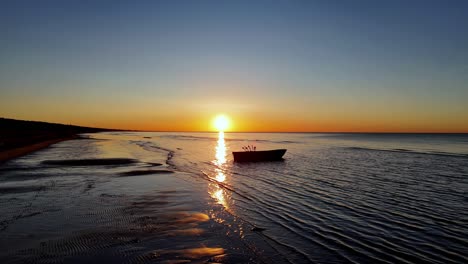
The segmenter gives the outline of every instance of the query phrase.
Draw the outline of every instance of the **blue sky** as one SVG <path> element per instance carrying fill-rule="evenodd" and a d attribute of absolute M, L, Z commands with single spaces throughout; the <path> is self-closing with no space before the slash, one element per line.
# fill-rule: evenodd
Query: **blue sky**
<path fill-rule="evenodd" d="M 384 126 L 389 130 L 434 130 L 457 126 L 468 132 L 468 115 L 468 108 L 465 102 L 468 97 L 468 2 L 463 1 L 2 1 L 0 12 L 0 93 L 0 115 L 7 117 L 107 126 L 159 129 L 157 125 L 148 125 L 150 121 L 183 117 L 206 119 L 208 115 L 222 111 L 242 119 L 252 115 L 275 124 L 290 119 L 288 126 L 310 130 L 327 127 L 348 130 L 351 123 L 362 123 L 354 130 L 369 130 Z M 121 106 L 128 110 L 128 116 L 122 113 Z M 282 104 L 282 111 L 277 110 L 277 104 Z M 68 107 L 71 113 L 62 110 Z"/>

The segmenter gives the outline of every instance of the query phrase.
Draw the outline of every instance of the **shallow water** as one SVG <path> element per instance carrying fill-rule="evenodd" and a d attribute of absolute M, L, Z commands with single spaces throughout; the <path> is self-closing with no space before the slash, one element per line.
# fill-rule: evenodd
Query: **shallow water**
<path fill-rule="evenodd" d="M 180 260 L 184 259 L 231 263 L 241 262 L 314 263 L 376 263 L 468 263 L 468 135 L 390 134 L 225 133 L 155 133 L 115 132 L 88 135 L 94 139 L 63 142 L 47 149 L 10 162 L 0 167 L 0 246 L 5 260 L 21 261 L 19 252 L 33 258 L 46 248 L 49 255 L 60 255 L 56 259 L 68 261 L 96 260 L 98 256 L 133 262 Z M 259 163 L 233 163 L 231 152 L 240 150 L 247 145 L 254 145 L 258 149 L 288 148 L 283 161 Z M 97 235 L 107 238 L 104 249 L 90 246 Z M 102 233 L 105 226 L 112 226 L 112 232 Z M 263 232 L 251 231 L 255 226 Z"/>

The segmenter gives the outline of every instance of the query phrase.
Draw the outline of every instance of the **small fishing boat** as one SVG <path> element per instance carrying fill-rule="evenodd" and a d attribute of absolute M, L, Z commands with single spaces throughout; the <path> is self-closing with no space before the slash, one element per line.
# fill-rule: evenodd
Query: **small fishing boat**
<path fill-rule="evenodd" d="M 288 150 L 284 149 L 275 149 L 275 150 L 253 151 L 248 151 L 232 152 L 234 157 L 234 161 L 237 162 L 249 162 L 270 161 L 274 161 L 281 160 L 283 156 L 286 152 Z"/>

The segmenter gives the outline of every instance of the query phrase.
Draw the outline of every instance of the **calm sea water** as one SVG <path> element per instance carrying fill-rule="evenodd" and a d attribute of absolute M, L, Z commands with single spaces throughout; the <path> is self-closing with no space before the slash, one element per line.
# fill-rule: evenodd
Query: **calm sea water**
<path fill-rule="evenodd" d="M 148 162 L 162 160 L 167 163 L 167 168 L 183 173 L 182 177 L 200 184 L 199 190 L 207 195 L 207 203 L 215 205 L 207 208 L 224 212 L 217 215 L 219 222 L 230 222 L 231 232 L 238 233 L 240 241 L 261 254 L 263 247 L 267 246 L 263 254 L 278 254 L 277 262 L 308 263 L 468 263 L 468 134 L 335 134 L 289 133 L 159 133 L 115 132 L 89 135 L 94 138 L 101 139 L 101 156 L 116 157 L 129 157 Z M 255 146 L 257 150 L 281 148 L 288 149 L 283 161 L 258 163 L 233 163 L 231 151 L 239 151 L 246 145 Z M 61 157 L 76 157 L 89 150 L 83 145 L 95 143 L 76 141 L 73 148 L 53 148 L 43 153 L 56 158 L 59 150 Z M 34 158 L 24 157 L 19 164 L 9 165 L 26 167 L 34 163 Z M 84 174 L 99 174 L 102 168 L 85 168 Z M 262 232 L 254 232 L 247 229 L 254 227 L 264 228 Z"/>

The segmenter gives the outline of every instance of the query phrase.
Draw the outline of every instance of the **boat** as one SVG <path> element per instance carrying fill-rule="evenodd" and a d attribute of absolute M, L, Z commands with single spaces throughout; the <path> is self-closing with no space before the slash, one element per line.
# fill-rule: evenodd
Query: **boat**
<path fill-rule="evenodd" d="M 248 151 L 232 152 L 234 159 L 235 162 L 252 162 L 269 161 L 273 161 L 282 160 L 283 155 L 286 153 L 287 149 L 276 149 L 274 150 L 252 151 Z"/>

